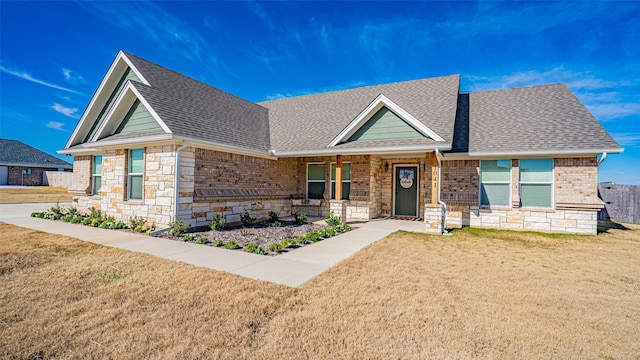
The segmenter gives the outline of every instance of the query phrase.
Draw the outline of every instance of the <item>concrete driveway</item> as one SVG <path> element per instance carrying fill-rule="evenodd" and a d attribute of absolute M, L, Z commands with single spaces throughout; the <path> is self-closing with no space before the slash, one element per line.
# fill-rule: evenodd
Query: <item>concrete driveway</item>
<path fill-rule="evenodd" d="M 29 217 L 31 212 L 48 210 L 54 204 L 41 203 L 37 204 L 0 204 L 0 221 L 10 224 L 56 234 L 64 235 L 102 245 L 149 254 L 167 259 L 179 261 L 194 265 L 231 273 L 245 277 L 293 287 L 297 287 L 343 260 L 349 257 L 362 248 L 377 241 L 398 230 L 425 232 L 425 223 L 418 221 L 386 220 L 377 220 L 351 225 L 357 228 L 349 232 L 276 256 L 267 256 L 235 251 L 131 233 L 90 227 L 78 224 L 73 224 Z M 68 208 L 71 204 L 59 204 Z"/>

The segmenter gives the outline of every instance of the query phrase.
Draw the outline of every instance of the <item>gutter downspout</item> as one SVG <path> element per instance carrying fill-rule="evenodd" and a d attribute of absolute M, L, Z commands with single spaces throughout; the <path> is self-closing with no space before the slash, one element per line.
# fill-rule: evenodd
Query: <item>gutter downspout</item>
<path fill-rule="evenodd" d="M 439 148 L 435 148 L 435 152 L 438 164 L 438 184 L 437 199 L 438 203 L 443 206 L 443 214 L 441 224 L 441 231 L 443 235 L 448 235 L 448 233 L 445 229 L 446 218 L 447 206 L 441 199 L 441 176 L 442 162 L 440 153 Z"/>
<path fill-rule="evenodd" d="M 599 161 L 598 159 L 597 166 L 600 166 L 605 160 L 607 156 L 607 152 L 603 152 L 601 155 L 601 157 Z"/>
<path fill-rule="evenodd" d="M 179 193 L 179 180 L 180 158 L 180 151 L 187 147 L 189 141 L 185 140 L 182 145 L 176 149 L 176 156 L 175 175 L 174 184 L 175 188 L 174 199 L 174 211 L 175 217 L 173 221 L 177 221 L 178 212 L 179 208 L 178 209 Z M 167 228 L 155 230 L 148 235 L 152 236 L 156 236 L 160 234 L 168 231 L 172 229 L 171 227 L 167 227 Z"/>

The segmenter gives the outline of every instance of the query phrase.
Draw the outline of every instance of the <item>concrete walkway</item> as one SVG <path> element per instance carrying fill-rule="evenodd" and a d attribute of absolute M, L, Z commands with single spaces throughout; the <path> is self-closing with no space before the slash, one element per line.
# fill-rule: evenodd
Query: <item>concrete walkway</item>
<path fill-rule="evenodd" d="M 362 248 L 377 241 L 398 230 L 424 232 L 425 224 L 419 221 L 377 220 L 351 225 L 358 228 L 349 232 L 276 256 L 267 256 L 235 251 L 137 234 L 120 231 L 100 229 L 82 225 L 29 217 L 31 212 L 48 210 L 53 204 L 39 203 L 41 204 L 0 204 L 0 221 L 19 226 L 72 237 L 98 244 L 152 255 L 167 259 L 180 261 L 190 264 L 239 275 L 244 277 L 266 281 L 293 287 L 297 287 L 328 269 L 337 263 L 349 257 Z M 70 204 L 60 204 L 68 208 Z"/>

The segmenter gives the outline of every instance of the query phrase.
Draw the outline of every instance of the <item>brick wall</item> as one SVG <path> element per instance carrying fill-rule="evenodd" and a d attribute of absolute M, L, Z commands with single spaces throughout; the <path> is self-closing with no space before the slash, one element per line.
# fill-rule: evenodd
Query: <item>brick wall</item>
<path fill-rule="evenodd" d="M 83 155 L 81 156 L 74 156 L 73 169 L 73 176 L 72 185 L 70 189 L 69 187 L 69 192 L 77 196 L 82 196 L 89 195 L 91 191 L 91 168 L 92 156 L 88 155 Z"/>
<path fill-rule="evenodd" d="M 46 168 L 23 166 L 9 166 L 7 176 L 7 185 L 41 186 L 43 185 L 44 173 L 46 171 L 57 171 L 57 168 Z M 30 173 L 21 174 L 23 170 Z"/>
<path fill-rule="evenodd" d="M 449 207 L 464 206 L 477 206 L 479 198 L 479 160 L 454 160 L 452 161 L 442 161 L 441 190 L 441 198 Z"/>
<path fill-rule="evenodd" d="M 555 183 L 555 198 L 556 208 L 563 209 L 583 208 L 594 209 L 599 209 L 603 206 L 601 201 L 597 197 L 598 173 L 596 157 L 589 157 L 587 158 L 573 158 L 555 159 L 555 173 L 554 177 Z"/>

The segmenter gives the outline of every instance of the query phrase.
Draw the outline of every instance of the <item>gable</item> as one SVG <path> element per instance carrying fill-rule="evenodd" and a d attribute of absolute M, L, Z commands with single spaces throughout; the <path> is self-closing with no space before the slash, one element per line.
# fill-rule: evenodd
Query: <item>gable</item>
<path fill-rule="evenodd" d="M 421 139 L 426 137 L 385 106 L 379 110 L 345 142 L 349 142 L 390 140 Z"/>
<path fill-rule="evenodd" d="M 427 139 L 440 142 L 445 140 L 423 123 L 381 93 L 376 98 L 331 141 L 328 146 L 331 147 L 343 143 L 358 141 L 388 140 Z"/>
<path fill-rule="evenodd" d="M 137 98 L 115 132 L 115 134 L 140 132 L 152 130 L 161 130 L 162 128 L 154 118 L 152 115 L 140 101 Z"/>
<path fill-rule="evenodd" d="M 92 138 L 103 123 L 107 115 L 113 106 L 116 100 L 123 90 L 128 79 L 129 80 L 140 81 L 137 75 L 130 69 L 132 68 L 127 68 L 117 84 L 115 88 L 110 95 L 86 137 L 83 142 L 88 142 Z"/>

